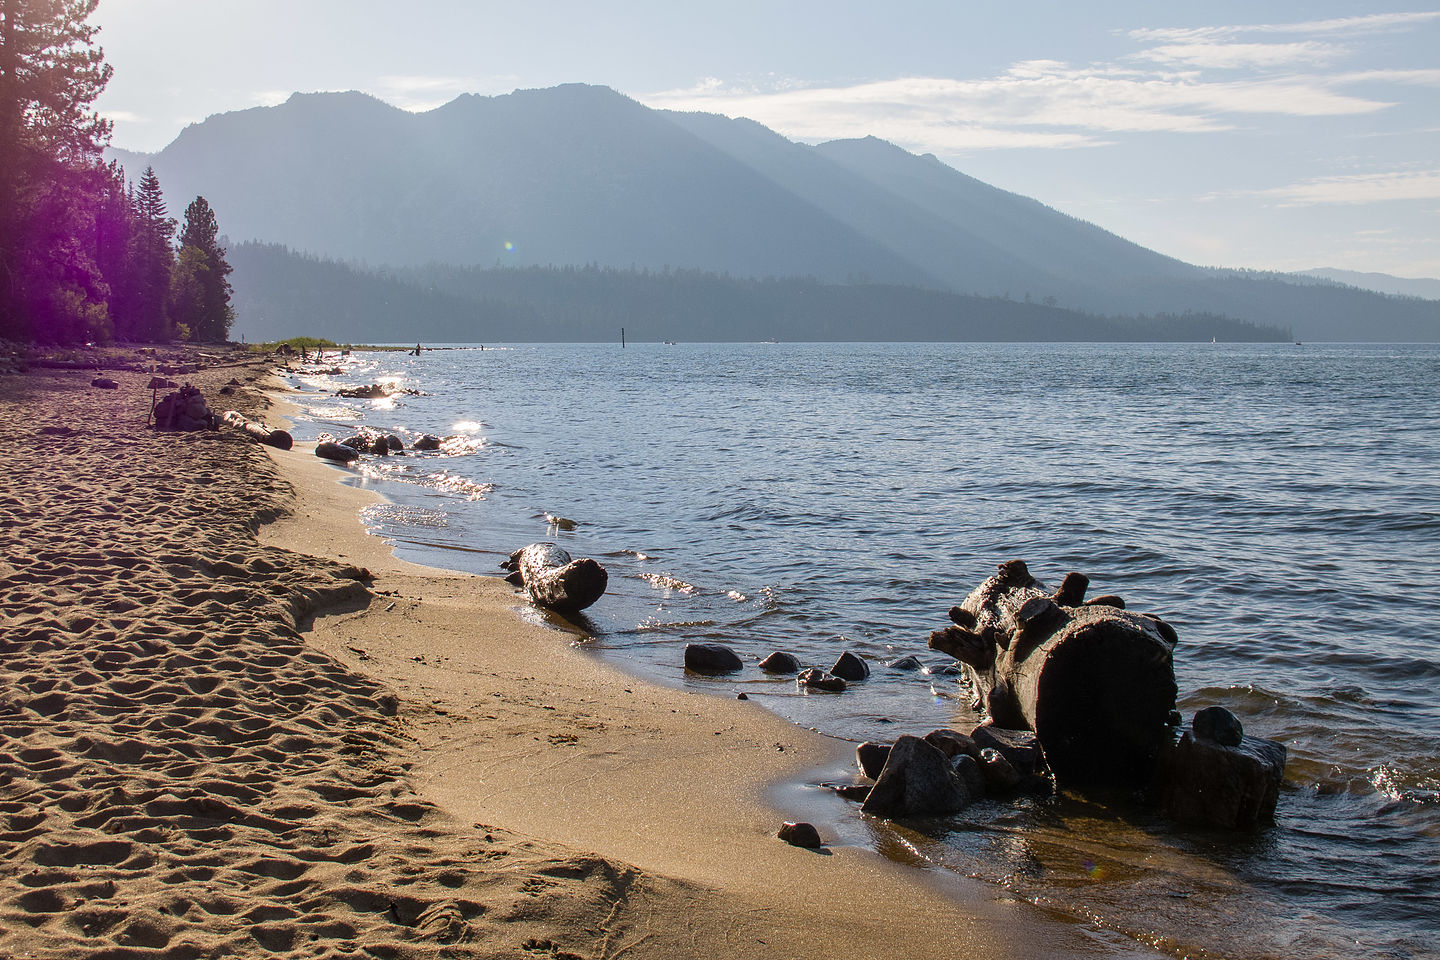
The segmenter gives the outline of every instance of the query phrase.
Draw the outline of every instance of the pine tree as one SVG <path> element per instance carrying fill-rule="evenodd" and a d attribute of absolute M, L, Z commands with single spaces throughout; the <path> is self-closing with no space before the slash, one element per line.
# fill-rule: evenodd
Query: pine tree
<path fill-rule="evenodd" d="M 170 307 L 174 253 L 172 245 L 176 227 L 175 219 L 170 218 L 158 178 L 152 167 L 147 166 L 134 192 L 130 259 L 134 277 L 134 339 L 151 341 L 171 339 L 172 333 Z"/>
<path fill-rule="evenodd" d="M 225 249 L 218 243 L 218 221 L 212 209 L 202 196 L 197 196 L 186 209 L 180 241 L 181 247 L 174 286 L 176 294 L 173 300 L 176 323 L 183 322 L 189 329 L 191 338 L 200 341 L 221 341 L 227 339 L 233 316 L 230 300 L 231 286 L 227 277 L 233 270 L 225 259 Z"/>
<path fill-rule="evenodd" d="M 95 223 L 91 206 L 97 184 L 94 175 L 99 153 L 109 136 L 110 124 L 90 108 L 110 78 L 111 70 L 92 41 L 97 28 L 86 22 L 99 0 L 0 0 L 0 336 L 76 339 L 104 334 L 107 323 L 105 301 L 108 291 L 95 263 Z"/>

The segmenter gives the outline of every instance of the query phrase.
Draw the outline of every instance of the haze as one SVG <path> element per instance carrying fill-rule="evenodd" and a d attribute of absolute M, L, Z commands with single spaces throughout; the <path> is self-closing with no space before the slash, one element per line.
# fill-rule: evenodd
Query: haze
<path fill-rule="evenodd" d="M 929 153 L 982 180 L 1042 201 L 1167 254 L 1200 264 L 1282 270 L 1333 267 L 1406 276 L 1440 276 L 1440 30 L 1440 10 L 1359 3 L 1211 3 L 1201 8 L 1135 3 L 1106 4 L 1102 13 L 1068 4 L 898 3 L 882 8 L 856 3 L 736 3 L 699 9 L 656 3 L 416 3 L 400 8 L 372 1 L 104 0 L 94 18 L 115 76 L 98 107 L 115 120 L 115 146 L 153 152 L 208 114 L 283 101 L 292 91 L 361 90 L 408 110 L 428 110 L 464 92 L 492 94 L 575 81 L 608 85 L 650 106 L 745 116 L 806 143 L 873 134 L 913 151 Z"/>

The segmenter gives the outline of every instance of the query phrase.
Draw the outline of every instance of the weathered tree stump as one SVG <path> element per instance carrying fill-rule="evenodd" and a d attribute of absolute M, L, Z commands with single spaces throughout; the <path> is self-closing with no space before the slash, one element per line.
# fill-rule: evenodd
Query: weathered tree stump
<path fill-rule="evenodd" d="M 242 430 L 254 438 L 257 442 L 283 450 L 290 450 L 293 446 L 293 437 L 286 431 L 272 428 L 262 422 L 249 419 L 237 411 L 231 410 L 223 414 L 223 421 L 231 426 Z"/>
<path fill-rule="evenodd" d="M 1129 612 L 1116 606 L 1084 604 L 1085 578 L 1073 574 L 1055 594 L 1029 573 L 1023 560 L 1001 564 L 999 570 L 949 613 L 955 625 L 931 634 L 930 646 L 961 660 L 982 708 L 996 726 L 1034 730 L 1054 773 L 1064 782 L 1145 782 L 1159 753 L 1169 742 L 1168 714 L 1174 708 L 1177 689 L 1173 669 L 1174 630 L 1158 618 Z"/>
<path fill-rule="evenodd" d="M 532 602 L 562 614 L 578 612 L 590 606 L 602 596 L 608 583 L 608 574 L 602 565 L 590 558 L 572 559 L 568 553 L 554 544 L 536 543 L 515 552 L 503 567 L 520 572 L 523 586 Z"/>

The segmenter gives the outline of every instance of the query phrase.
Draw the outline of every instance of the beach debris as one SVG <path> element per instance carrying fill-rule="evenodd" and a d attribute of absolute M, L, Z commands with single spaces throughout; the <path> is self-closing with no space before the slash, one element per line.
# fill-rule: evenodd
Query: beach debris
<path fill-rule="evenodd" d="M 1228 744 L 1202 735 L 1195 729 L 1181 733 L 1178 740 L 1161 754 L 1149 797 L 1168 817 L 1185 824 L 1243 829 L 1267 822 L 1273 817 L 1287 757 L 1286 747 L 1273 740 L 1242 735 L 1239 744 Z"/>
<path fill-rule="evenodd" d="M 793 846 L 811 849 L 819 848 L 823 845 L 817 829 L 809 822 L 794 822 L 786 821 L 778 832 L 778 838 Z"/>
<path fill-rule="evenodd" d="M 440 449 L 442 442 L 442 438 L 429 434 L 424 434 L 415 440 L 412 445 L 412 449 L 419 451 L 431 451 Z"/>
<path fill-rule="evenodd" d="M 799 673 L 802 667 L 801 662 L 792 654 L 777 651 L 772 653 L 759 662 L 759 669 L 767 673 L 790 674 Z"/>
<path fill-rule="evenodd" d="M 734 672 L 742 669 L 743 665 L 739 656 L 729 647 L 719 643 L 693 642 L 686 645 L 684 651 L 684 663 L 687 670 L 704 674 L 714 674 Z"/>
<path fill-rule="evenodd" d="M 828 673 L 821 668 L 813 667 L 802 671 L 797 677 L 797 685 L 805 691 L 814 690 L 828 692 L 843 692 L 847 685 L 844 679 Z"/>
<path fill-rule="evenodd" d="M 948 815 L 955 813 L 967 806 L 975 796 L 966 780 L 938 748 L 921 738 L 907 735 L 898 738 L 892 747 L 884 766 L 861 807 L 863 813 L 890 819 Z"/>
<path fill-rule="evenodd" d="M 218 428 L 218 417 L 211 413 L 201 391 L 187 382 L 176 391 L 166 395 L 152 409 L 154 429 L 169 431 L 192 431 Z"/>
<path fill-rule="evenodd" d="M 119 388 L 119 383 L 111 378 L 97 377 L 91 380 L 91 386 L 100 389 L 115 390 Z"/>
<path fill-rule="evenodd" d="M 316 443 L 315 452 L 317 457 L 335 462 L 347 464 L 359 458 L 359 453 L 354 449 L 339 443 L 331 439 L 323 439 Z"/>
<path fill-rule="evenodd" d="M 1082 599 L 1089 580 L 1078 574 L 1066 577 L 1059 590 L 1051 591 L 1031 575 L 1023 559 L 1008 561 L 948 614 L 953 625 L 930 635 L 929 646 L 959 659 L 979 706 L 996 727 L 1033 731 L 1054 773 L 1064 781 L 1144 784 L 1149 780 L 1159 753 L 1172 739 L 1165 721 L 1177 698 L 1172 656 L 1177 639 L 1173 628 L 1158 617 L 1139 615 L 1110 604 L 1085 604 Z"/>
<path fill-rule="evenodd" d="M 556 528 L 562 531 L 573 531 L 578 525 L 576 521 L 557 515 L 547 513 L 543 516 L 547 524 Z"/>
<path fill-rule="evenodd" d="M 575 559 L 555 544 L 535 543 L 516 551 L 501 565 L 503 569 L 520 572 L 524 589 L 533 603 L 563 614 L 577 612 L 590 606 L 602 596 L 608 583 L 608 574 L 602 565 L 590 558 Z"/>
<path fill-rule="evenodd" d="M 866 741 L 857 745 L 856 752 L 856 762 L 862 775 L 872 780 L 877 779 L 883 769 L 891 751 L 891 745 L 870 741 Z"/>
<path fill-rule="evenodd" d="M 282 450 L 290 450 L 293 446 L 293 437 L 286 431 L 270 427 L 260 421 L 249 419 L 237 411 L 229 410 L 222 417 L 224 423 L 247 433 L 258 442 Z"/>
<path fill-rule="evenodd" d="M 830 673 L 848 682 L 862 681 L 868 678 L 870 674 L 870 669 L 867 662 L 850 651 L 844 651 L 830 669 Z"/>

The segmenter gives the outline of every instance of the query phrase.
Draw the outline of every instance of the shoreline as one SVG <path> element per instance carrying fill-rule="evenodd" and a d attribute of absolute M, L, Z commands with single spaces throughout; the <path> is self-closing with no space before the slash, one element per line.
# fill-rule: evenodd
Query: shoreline
<path fill-rule="evenodd" d="M 92 389 L 87 371 L 47 369 L 0 377 L 0 416 L 14 440 L 12 484 L 0 497 L 11 517 L 0 574 L 0 956 L 13 957 L 517 957 L 832 956 L 847 949 L 875 957 L 1117 954 L 1128 947 L 972 881 L 929 875 L 852 846 L 807 851 L 779 842 L 770 785 L 837 762 L 833 746 L 754 705 L 649 685 L 574 651 L 559 632 L 523 621 L 504 582 L 404 564 L 358 523 L 364 492 L 336 489 L 337 472 L 302 448 L 281 454 L 230 431 L 164 435 L 143 429 L 151 398 L 146 372 L 118 371 L 119 390 Z M 269 364 L 187 372 L 215 409 L 274 416 L 260 390 Z M 234 396 L 216 395 L 234 375 Z"/>
<path fill-rule="evenodd" d="M 311 456 L 312 442 L 287 453 L 265 450 L 298 492 L 296 514 L 261 528 L 261 541 L 368 567 L 382 605 L 318 616 L 306 631 L 307 641 L 352 669 L 386 683 L 401 700 L 400 716 L 419 755 L 409 768 L 419 791 L 461 820 L 552 840 L 640 868 L 646 875 L 704 888 L 699 897 L 729 915 L 726 955 L 751 956 L 734 935 L 736 926 L 755 933 L 756 956 L 818 956 L 861 945 L 874 958 L 954 954 L 1069 956 L 1159 955 L 1132 941 L 1103 943 L 1104 935 L 1015 899 L 990 884 L 916 866 L 922 858 L 889 842 L 889 859 L 868 846 L 838 842 L 828 821 L 859 819 L 852 804 L 811 785 L 819 773 L 833 779 L 853 774 L 853 744 L 802 728 L 759 705 L 655 683 L 575 648 L 576 627 L 548 618 L 501 578 L 431 567 L 398 558 L 392 546 L 365 531 L 359 513 L 385 496 L 347 483 L 353 472 Z M 816 821 L 827 844 L 818 852 L 789 847 L 774 835 L 785 818 Z M 888 910 L 873 914 L 874 903 L 901 903 L 927 923 L 904 936 Z M 295 411 L 283 385 L 266 391 L 282 420 Z M 793 900 L 776 903 L 777 887 Z"/>

